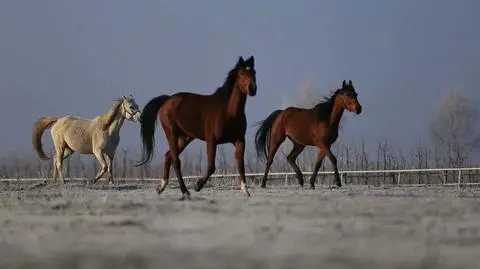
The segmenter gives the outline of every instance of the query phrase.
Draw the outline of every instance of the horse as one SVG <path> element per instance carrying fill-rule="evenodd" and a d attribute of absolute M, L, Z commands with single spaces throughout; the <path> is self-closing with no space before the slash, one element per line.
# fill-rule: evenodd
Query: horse
<path fill-rule="evenodd" d="M 107 112 L 92 119 L 88 119 L 72 116 L 56 117 L 46 116 L 42 117 L 35 122 L 32 135 L 32 139 L 33 147 L 39 158 L 45 160 L 51 159 L 43 152 L 41 139 L 43 134 L 46 129 L 51 128 L 51 134 L 53 141 L 55 151 L 54 158 L 54 180 L 60 177 L 62 183 L 65 183 L 62 171 L 62 167 L 63 161 L 75 152 L 82 154 L 93 154 L 100 164 L 101 169 L 90 182 L 95 183 L 108 171 L 108 183 L 113 183 L 113 161 L 120 138 L 119 132 L 125 120 L 126 119 L 133 122 L 141 122 L 141 113 L 132 95 L 128 97 L 124 96 L 115 99 L 114 103 Z"/>
<path fill-rule="evenodd" d="M 358 100 L 358 95 L 350 79 L 348 83 L 344 80 L 341 88 L 334 91 L 312 108 L 306 109 L 295 107 L 287 107 L 286 109 L 273 111 L 265 120 L 255 123 L 259 126 L 255 134 L 255 145 L 258 158 L 267 158 L 265 171 L 260 188 L 266 188 L 266 183 L 269 170 L 273 161 L 274 156 L 280 146 L 287 137 L 293 142 L 293 147 L 287 158 L 288 163 L 292 166 L 296 174 L 299 185 L 303 187 L 304 183 L 303 174 L 295 162 L 298 156 L 306 146 L 315 146 L 319 148 L 319 151 L 314 169 L 310 179 L 310 188 L 315 190 L 315 179 L 319 169 L 325 156 L 327 156 L 333 165 L 335 176 L 335 185 L 330 188 L 336 188 L 342 186 L 337 166 L 337 160 L 330 148 L 333 143 L 337 140 L 339 124 L 345 109 L 358 115 L 362 112 L 362 107 Z"/>
<path fill-rule="evenodd" d="M 240 191 L 246 196 L 250 196 L 246 183 L 244 162 L 245 138 L 247 123 L 245 112 L 247 96 L 255 96 L 257 91 L 256 76 L 253 56 L 245 60 L 240 56 L 234 68 L 230 70 L 222 86 L 218 87 L 214 93 L 206 95 L 188 92 L 178 92 L 172 95 L 162 95 L 151 99 L 145 106 L 142 112 L 143 118 L 141 124 L 141 136 L 143 144 L 143 159 L 135 165 L 139 166 L 151 161 L 155 144 L 154 133 L 158 116 L 168 142 L 169 150 L 165 153 L 164 172 L 163 180 L 156 187 L 157 194 L 161 194 L 165 189 L 169 181 L 170 166 L 173 165 L 182 194 L 181 200 L 190 199 L 190 194 L 182 178 L 181 167 L 179 156 L 189 143 L 196 139 L 206 142 L 206 146 L 208 158 L 208 167 L 205 174 L 199 177 L 194 188 L 198 193 L 210 177 L 215 171 L 215 163 L 216 149 L 218 144 L 232 143 L 235 148 L 235 156 L 237 167 L 240 177 Z"/>

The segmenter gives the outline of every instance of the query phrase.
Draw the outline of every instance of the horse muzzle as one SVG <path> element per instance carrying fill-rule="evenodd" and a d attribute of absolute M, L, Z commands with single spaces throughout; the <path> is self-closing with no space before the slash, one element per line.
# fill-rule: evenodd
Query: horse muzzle
<path fill-rule="evenodd" d="M 142 114 L 139 112 L 136 113 L 132 116 L 131 121 L 138 122 L 140 123 L 142 120 Z"/>
<path fill-rule="evenodd" d="M 248 95 L 251 96 L 255 96 L 257 92 L 257 88 L 256 84 L 252 84 L 254 83 L 250 84 L 249 88 L 248 89 Z"/>
<path fill-rule="evenodd" d="M 362 106 L 360 104 L 358 107 L 357 105 L 356 112 L 357 115 L 361 114 L 362 110 Z"/>

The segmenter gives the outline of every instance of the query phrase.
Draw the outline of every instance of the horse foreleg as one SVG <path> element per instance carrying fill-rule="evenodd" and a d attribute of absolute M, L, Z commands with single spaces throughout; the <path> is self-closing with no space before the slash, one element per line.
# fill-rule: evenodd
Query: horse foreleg
<path fill-rule="evenodd" d="M 320 151 L 318 154 L 314 169 L 310 179 L 310 187 L 311 189 L 315 189 L 315 180 L 322 163 L 325 156 L 325 152 L 321 150 Z"/>
<path fill-rule="evenodd" d="M 93 152 L 97 160 L 100 164 L 100 170 L 92 180 L 92 183 L 96 183 L 105 173 L 107 170 L 107 164 L 105 160 L 104 155 L 101 149 L 95 149 Z"/>
<path fill-rule="evenodd" d="M 332 188 L 339 187 L 343 186 L 342 185 L 340 177 L 338 170 L 337 164 L 337 160 L 336 158 L 331 151 L 329 147 L 325 146 L 323 146 L 322 145 L 321 150 L 323 150 L 325 155 L 328 156 L 331 162 L 334 169 L 335 177 L 335 185 L 333 186 L 330 187 Z"/>
<path fill-rule="evenodd" d="M 244 154 L 245 148 L 245 143 L 244 139 L 239 141 L 235 142 L 235 158 L 237 163 L 237 167 L 240 177 L 240 183 L 241 191 L 244 195 L 249 196 L 250 196 L 250 194 L 247 188 L 246 180 L 245 175 Z"/>
<path fill-rule="evenodd" d="M 162 181 L 156 190 L 158 194 L 161 194 L 165 189 L 168 184 L 169 180 L 170 167 L 172 163 L 172 160 L 170 150 L 165 153 L 164 170 L 164 175 Z M 183 151 L 192 140 L 191 138 L 187 137 L 180 137 L 178 140 L 178 151 L 180 155 Z"/>
<path fill-rule="evenodd" d="M 206 182 L 215 171 L 215 164 L 216 150 L 216 146 L 217 146 L 213 139 L 206 141 L 207 147 L 207 151 L 208 165 L 207 172 L 197 180 L 197 183 L 195 187 L 195 191 L 199 192 L 203 187 Z"/>
<path fill-rule="evenodd" d="M 334 168 L 335 174 L 335 185 L 331 187 L 337 186 L 335 187 L 342 187 L 341 179 L 339 174 L 337 164 L 337 160 L 336 158 L 330 150 L 329 152 L 327 152 L 329 158 Z"/>
<path fill-rule="evenodd" d="M 108 176 L 108 183 L 112 184 L 114 183 L 113 176 L 113 165 L 114 155 L 112 154 L 104 154 L 104 159 L 106 160 Z"/>
<path fill-rule="evenodd" d="M 303 175 L 301 171 L 295 162 L 298 156 L 303 150 L 306 147 L 304 146 L 296 143 L 295 142 L 291 151 L 287 157 L 287 160 L 294 170 L 297 176 L 297 178 L 299 185 L 303 187 L 304 183 Z"/>

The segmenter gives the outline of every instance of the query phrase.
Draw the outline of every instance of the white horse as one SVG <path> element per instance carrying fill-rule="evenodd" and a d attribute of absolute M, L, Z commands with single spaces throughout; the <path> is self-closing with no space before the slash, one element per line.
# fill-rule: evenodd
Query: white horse
<path fill-rule="evenodd" d="M 114 103 L 106 113 L 93 119 L 86 119 L 73 116 L 57 117 L 41 117 L 34 125 L 32 139 L 33 146 L 38 156 L 42 159 L 49 160 L 42 148 L 41 138 L 45 130 L 51 127 L 51 134 L 55 150 L 54 163 L 54 180 L 59 176 L 62 182 L 65 183 L 62 171 L 62 161 L 75 152 L 83 154 L 94 154 L 100 165 L 100 170 L 91 182 L 95 183 L 108 171 L 109 175 L 108 182 L 113 184 L 113 174 L 112 169 L 115 152 L 120 140 L 119 133 L 125 119 L 135 122 L 140 122 L 142 115 L 132 95 L 128 97 L 123 97 L 116 99 Z"/>

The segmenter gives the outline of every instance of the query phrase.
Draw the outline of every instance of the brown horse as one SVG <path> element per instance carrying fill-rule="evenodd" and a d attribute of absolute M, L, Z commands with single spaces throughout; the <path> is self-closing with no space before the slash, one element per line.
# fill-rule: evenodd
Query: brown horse
<path fill-rule="evenodd" d="M 231 143 L 235 145 L 235 156 L 240 177 L 241 190 L 245 195 L 250 196 L 246 183 L 244 163 L 245 135 L 247 124 L 245 110 L 247 95 L 255 96 L 257 91 L 256 78 L 256 72 L 254 68 L 254 56 L 246 60 L 240 57 L 234 68 L 228 74 L 222 86 L 218 88 L 213 94 L 207 95 L 185 92 L 181 92 L 170 96 L 164 95 L 153 98 L 146 105 L 143 110 L 141 125 L 141 135 L 143 143 L 143 160 L 136 165 L 139 166 L 151 161 L 154 148 L 154 135 L 157 115 L 160 121 L 169 144 L 169 151 L 165 152 L 164 175 L 161 183 L 156 189 L 158 194 L 162 193 L 168 184 L 170 167 L 172 163 L 182 192 L 182 199 L 190 199 L 190 194 L 182 178 L 181 167 L 179 156 L 189 143 L 196 138 L 206 142 L 208 159 L 208 168 L 206 173 L 198 179 L 195 188 L 197 192 L 201 190 L 206 182 L 215 170 L 216 147 L 220 144 Z"/>
<path fill-rule="evenodd" d="M 301 171 L 294 161 L 307 145 L 315 146 L 320 149 L 317 158 L 314 170 L 310 179 L 310 185 L 313 190 L 315 187 L 315 179 L 319 169 L 325 156 L 328 156 L 334 167 L 336 187 L 341 187 L 341 182 L 337 167 L 337 161 L 330 149 L 331 145 L 335 142 L 338 136 L 338 126 L 345 109 L 357 114 L 361 114 L 362 106 L 358 103 L 357 94 L 350 80 L 347 85 L 344 79 L 341 89 L 334 91 L 331 95 L 311 109 L 305 109 L 294 107 L 289 107 L 284 110 L 277 110 L 273 112 L 263 121 L 259 122 L 259 127 L 256 132 L 255 139 L 256 152 L 259 157 L 267 157 L 267 162 L 261 187 L 265 189 L 269 169 L 273 161 L 274 156 L 279 147 L 287 137 L 293 142 L 293 147 L 287 158 L 288 163 L 292 166 L 297 176 L 298 182 L 302 187 L 304 183 L 303 176 Z"/>

